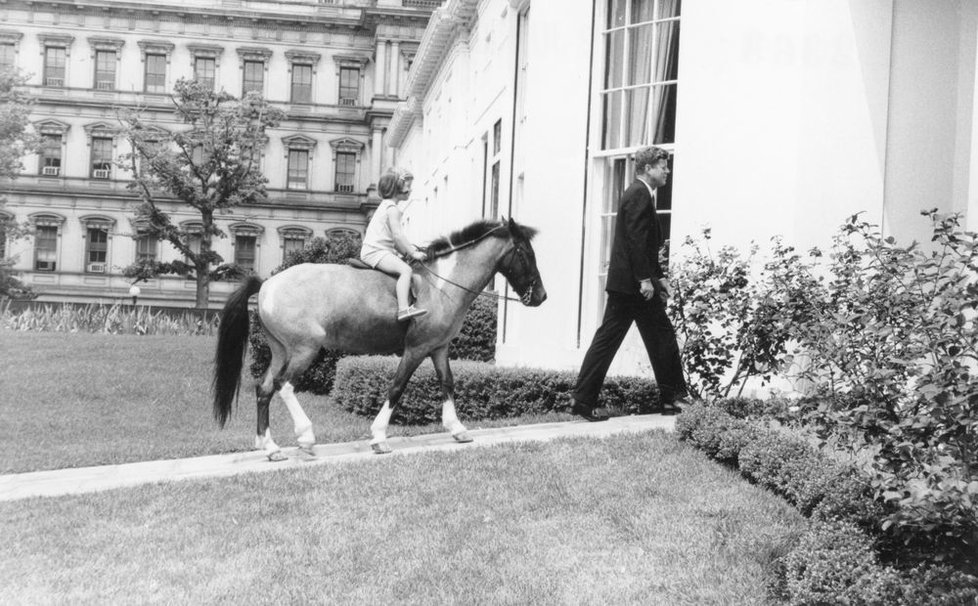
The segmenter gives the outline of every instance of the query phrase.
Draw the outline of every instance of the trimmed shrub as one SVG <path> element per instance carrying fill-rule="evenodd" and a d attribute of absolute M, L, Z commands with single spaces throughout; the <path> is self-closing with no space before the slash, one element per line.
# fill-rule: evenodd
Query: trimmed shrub
<path fill-rule="evenodd" d="M 756 439 L 757 431 L 751 424 L 740 419 L 735 418 L 718 408 L 701 404 L 694 404 L 687 407 L 676 420 L 676 430 L 681 439 L 688 440 L 714 458 L 722 462 L 736 466 L 742 449 L 747 444 Z"/>
<path fill-rule="evenodd" d="M 474 419 L 505 418 L 525 414 L 545 413 L 566 410 L 576 379 L 576 372 L 518 368 L 501 368 L 484 362 L 458 361 L 452 365 L 456 405 L 459 415 Z M 334 403 L 351 412 L 373 417 L 385 401 L 399 361 L 396 357 L 374 356 L 350 357 L 338 361 L 331 399 Z M 407 386 L 392 420 L 402 424 L 420 424 L 440 421 L 442 394 L 432 364 L 426 360 L 416 371 Z M 659 407 L 658 391 L 652 380 L 629 377 L 609 377 L 605 383 L 605 395 L 623 415 L 648 412 Z"/>
<path fill-rule="evenodd" d="M 840 604 L 855 605 L 889 605 L 897 603 L 901 581 L 898 573 L 893 569 L 879 565 L 870 540 L 856 528 L 845 522 L 815 522 L 801 538 L 796 546 L 784 559 L 785 591 L 790 605 Z"/>

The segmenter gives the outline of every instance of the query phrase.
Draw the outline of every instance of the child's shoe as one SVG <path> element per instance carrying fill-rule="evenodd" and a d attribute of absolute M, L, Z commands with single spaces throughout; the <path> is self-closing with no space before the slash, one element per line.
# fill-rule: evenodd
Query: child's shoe
<path fill-rule="evenodd" d="M 415 317 L 419 317 L 428 313 L 428 310 L 416 308 L 413 304 L 409 307 L 399 310 L 397 314 L 397 321 L 405 321 Z"/>

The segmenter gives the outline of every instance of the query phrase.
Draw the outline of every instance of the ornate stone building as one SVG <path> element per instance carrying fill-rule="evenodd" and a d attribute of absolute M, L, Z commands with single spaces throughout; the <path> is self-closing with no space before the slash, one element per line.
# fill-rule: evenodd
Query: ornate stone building
<path fill-rule="evenodd" d="M 7 242 L 0 233 L 4 256 L 15 256 L 22 280 L 40 293 L 40 301 L 115 301 L 127 297 L 130 284 L 120 271 L 138 258 L 178 259 L 178 252 L 165 243 L 139 238 L 131 220 L 136 198 L 127 190 L 128 176 L 115 162 L 130 149 L 120 132 L 119 111 L 135 108 L 165 129 L 172 120 L 170 94 L 178 78 L 196 79 L 237 96 L 255 89 L 286 113 L 287 119 L 269 133 L 261 163 L 268 182 L 268 204 L 238 208 L 220 219 L 229 237 L 214 244 L 226 261 L 235 261 L 267 276 L 290 251 L 336 230 L 362 231 L 377 201 L 373 193 L 379 175 L 390 163 L 385 134 L 396 104 L 405 97 L 406 76 L 436 0 L 160 0 L 152 3 L 93 0 L 35 2 L 10 0 L 0 5 L 0 66 L 14 66 L 29 75 L 28 88 L 37 101 L 30 119 L 43 140 L 39 153 L 26 157 L 21 176 L 2 185 L 2 219 L 32 222 L 36 232 L 29 238 Z M 193 305 L 194 283 L 175 276 L 140 284 L 141 302 L 171 305 Z M 182 224 L 193 225 L 195 215 L 174 202 L 168 208 Z M 219 305 L 233 285 L 218 283 L 211 288 L 212 305 Z"/>

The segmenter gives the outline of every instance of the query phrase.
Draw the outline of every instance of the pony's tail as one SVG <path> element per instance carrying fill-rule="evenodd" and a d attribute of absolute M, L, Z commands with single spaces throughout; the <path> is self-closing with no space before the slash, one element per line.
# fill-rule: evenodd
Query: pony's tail
<path fill-rule="evenodd" d="M 263 281 L 255 276 L 249 276 L 229 298 L 223 309 L 218 332 L 218 340 L 215 358 L 215 367 L 212 385 L 214 415 L 220 427 L 224 427 L 231 414 L 232 405 L 237 398 L 241 380 L 241 371 L 244 363 L 250 323 L 248 301 L 251 296 L 259 291 Z"/>

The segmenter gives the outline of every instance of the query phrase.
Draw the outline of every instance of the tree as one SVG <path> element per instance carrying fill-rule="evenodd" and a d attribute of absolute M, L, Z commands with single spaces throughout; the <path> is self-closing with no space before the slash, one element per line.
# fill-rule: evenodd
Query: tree
<path fill-rule="evenodd" d="M 172 98 L 177 118 L 186 128 L 170 132 L 150 124 L 136 111 L 120 117 L 133 152 L 122 157 L 122 163 L 134 176 L 130 186 L 142 199 L 135 211 L 135 224 L 141 236 L 153 237 L 173 245 L 188 261 L 138 261 L 122 272 L 137 282 L 166 274 L 183 275 L 196 281 L 196 308 L 207 308 L 210 283 L 215 280 L 238 277 L 243 273 L 236 265 L 227 263 L 212 247 L 214 237 L 224 238 L 228 235 L 215 224 L 215 215 L 238 206 L 262 203 L 266 200 L 265 179 L 257 160 L 266 141 L 266 130 L 278 125 L 285 114 L 270 106 L 258 93 L 250 93 L 240 100 L 224 92 L 214 92 L 193 81 L 179 80 Z M 200 217 L 200 227 L 189 229 L 174 222 L 169 207 L 190 206 Z M 199 249 L 190 244 L 196 236 L 199 240 Z"/>
<path fill-rule="evenodd" d="M 33 100 L 22 87 L 27 78 L 15 69 L 1 69 L 0 74 L 0 182 L 16 178 L 23 167 L 22 161 L 24 156 L 35 151 L 38 140 L 36 134 L 28 128 L 28 120 Z M 9 298 L 33 298 L 37 295 L 29 287 L 22 284 L 13 268 L 16 258 L 7 255 L 4 247 L 0 260 L 0 299 Z M 0 243 L 7 243 L 30 234 L 30 226 L 26 223 L 19 225 L 11 221 L 7 221 L 0 217 Z M 0 196 L 0 209 L 5 205 L 5 200 Z"/>

